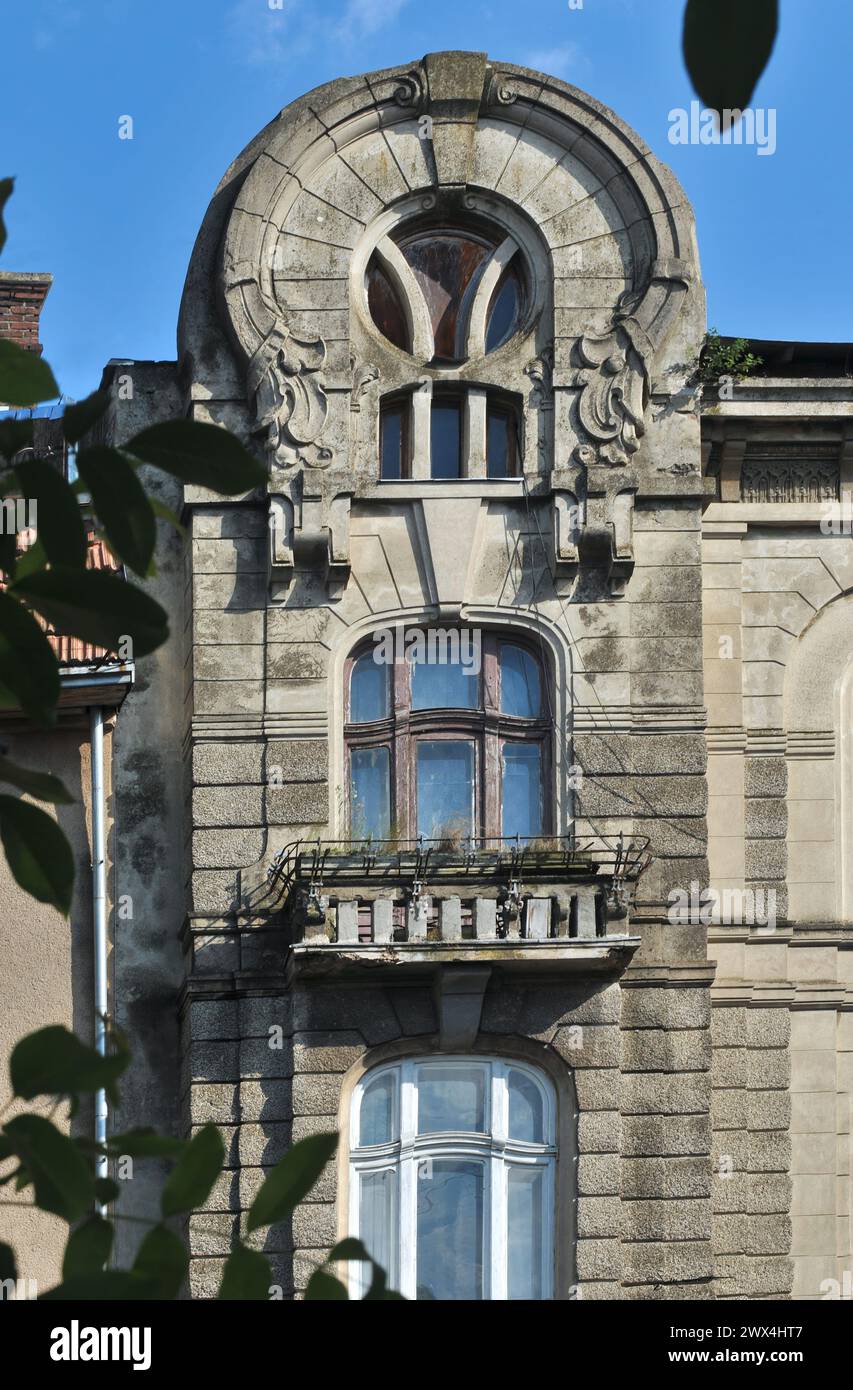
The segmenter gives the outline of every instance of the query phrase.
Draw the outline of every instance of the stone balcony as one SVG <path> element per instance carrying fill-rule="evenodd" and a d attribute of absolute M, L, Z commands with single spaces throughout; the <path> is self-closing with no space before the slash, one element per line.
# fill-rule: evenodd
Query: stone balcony
<path fill-rule="evenodd" d="M 623 969 L 640 942 L 630 931 L 630 907 L 634 884 L 648 863 L 643 843 L 591 851 L 557 840 L 546 843 L 447 848 L 443 843 L 387 841 L 362 845 L 344 841 L 295 843 L 282 851 L 271 871 L 271 882 L 281 892 L 283 916 L 291 939 L 289 973 L 294 977 L 358 974 L 365 970 L 424 976 L 445 964 L 462 963 L 522 971 L 602 971 Z"/>

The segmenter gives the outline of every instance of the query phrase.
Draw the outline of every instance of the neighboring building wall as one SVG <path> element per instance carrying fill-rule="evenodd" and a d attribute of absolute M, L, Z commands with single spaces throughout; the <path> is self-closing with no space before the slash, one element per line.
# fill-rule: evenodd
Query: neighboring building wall
<path fill-rule="evenodd" d="M 40 314 L 53 281 L 52 275 L 45 273 L 13 272 L 0 270 L 0 338 L 10 339 L 19 346 L 40 354 L 43 348 L 39 338 Z"/>
<path fill-rule="evenodd" d="M 746 383 L 704 423 L 716 454 L 717 497 L 704 512 L 706 698 L 709 712 L 709 848 L 711 885 L 747 897 L 744 921 L 727 919 L 712 930 L 710 949 L 717 961 L 714 1059 L 716 1145 L 732 1172 L 722 1162 L 715 1180 L 715 1245 L 723 1287 L 731 1297 L 783 1295 L 815 1299 L 826 1295 L 825 1280 L 840 1279 L 850 1266 L 850 1023 L 853 944 L 849 895 L 847 684 L 853 643 L 853 541 L 840 520 L 850 512 L 850 383 L 827 366 L 805 377 L 766 376 Z M 766 917 L 770 892 L 775 896 L 775 921 Z M 725 1220 L 731 1210 L 740 1213 L 738 1230 Z"/>

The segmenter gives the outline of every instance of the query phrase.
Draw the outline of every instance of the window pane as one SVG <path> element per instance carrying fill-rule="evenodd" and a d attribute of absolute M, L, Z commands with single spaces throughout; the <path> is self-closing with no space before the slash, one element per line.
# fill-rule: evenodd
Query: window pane
<path fill-rule="evenodd" d="M 541 692 L 540 669 L 536 659 L 525 649 L 505 642 L 500 649 L 501 693 L 501 711 L 511 716 L 537 718 L 541 713 Z"/>
<path fill-rule="evenodd" d="M 352 815 L 351 834 L 356 837 L 388 838 L 390 828 L 390 757 L 388 748 L 351 749 L 351 793 Z"/>
<path fill-rule="evenodd" d="M 518 280 L 514 272 L 510 270 L 499 287 L 490 311 L 486 337 L 486 352 L 492 352 L 508 340 L 516 327 L 520 305 L 520 293 Z"/>
<path fill-rule="evenodd" d="M 516 1140 L 539 1143 L 544 1143 L 544 1121 L 542 1092 L 526 1073 L 513 1069 L 509 1074 L 508 1084 L 509 1092 L 509 1138 Z"/>
<path fill-rule="evenodd" d="M 543 1240 L 545 1217 L 543 1198 L 547 1173 L 543 1168 L 510 1168 L 508 1172 L 508 1241 L 507 1256 L 508 1296 L 510 1300 L 537 1300 L 543 1298 Z"/>
<path fill-rule="evenodd" d="M 417 1300 L 479 1301 L 484 1297 L 483 1277 L 484 1165 L 475 1162 L 445 1159 L 420 1161 L 418 1169 L 417 1210 Z"/>
<path fill-rule="evenodd" d="M 419 1068 L 418 1089 L 418 1134 L 426 1134 L 458 1131 L 485 1134 L 485 1076 L 483 1066 L 444 1066 L 431 1065 Z"/>
<path fill-rule="evenodd" d="M 438 740 L 417 742 L 417 833 L 431 839 L 453 838 L 460 839 L 473 833 L 474 769 L 474 747 L 472 742 Z"/>
<path fill-rule="evenodd" d="M 503 748 L 502 808 L 502 836 L 537 836 L 542 833 L 541 760 L 541 745 L 533 743 L 504 743 Z"/>
<path fill-rule="evenodd" d="M 375 652 L 369 652 L 359 658 L 352 668 L 350 692 L 350 722 L 355 724 L 389 717 L 389 666 L 383 662 L 378 662 L 373 658 L 380 652 L 378 647 Z"/>
<path fill-rule="evenodd" d="M 409 647 L 412 691 L 412 708 L 416 710 L 451 708 L 478 708 L 480 696 L 479 670 L 480 664 L 480 650 L 470 633 L 453 631 L 444 634 L 446 640 L 439 642 L 435 631 L 423 635 L 424 640 L 419 649 Z"/>
<path fill-rule="evenodd" d="M 487 473 L 490 478 L 496 478 L 512 476 L 517 472 L 515 454 L 515 422 L 512 414 L 509 410 L 489 408 L 487 415 Z"/>
<path fill-rule="evenodd" d="M 404 465 L 405 418 L 404 407 L 396 407 L 383 410 L 381 416 L 381 479 L 386 480 L 400 480 L 406 472 Z"/>
<path fill-rule="evenodd" d="M 461 474 L 461 411 L 458 403 L 433 403 L 431 415 L 431 476 L 435 479 L 459 478 Z"/>
<path fill-rule="evenodd" d="M 359 1214 L 359 1237 L 375 1261 L 387 1271 L 390 1288 L 398 1288 L 399 1272 L 397 1256 L 399 1243 L 398 1236 L 398 1186 L 397 1173 L 392 1170 L 362 1171 L 360 1175 Z M 360 1265 L 360 1270 L 363 1287 L 370 1279 L 370 1266 Z"/>
<path fill-rule="evenodd" d="M 448 230 L 438 230 L 420 234 L 400 246 L 423 292 L 434 333 L 436 358 L 447 361 L 456 359 L 456 333 L 459 309 L 467 288 L 476 272 L 492 248 L 474 237 L 457 234 Z"/>
<path fill-rule="evenodd" d="M 372 263 L 369 269 L 367 279 L 369 309 L 374 322 L 383 334 L 395 345 L 405 351 L 411 351 L 410 337 L 405 312 L 396 290 L 388 277 L 379 265 Z"/>
<path fill-rule="evenodd" d="M 359 1132 L 360 1147 L 389 1142 L 396 1137 L 394 1123 L 394 1108 L 396 1081 L 394 1073 L 385 1072 L 366 1084 L 361 1101 Z"/>

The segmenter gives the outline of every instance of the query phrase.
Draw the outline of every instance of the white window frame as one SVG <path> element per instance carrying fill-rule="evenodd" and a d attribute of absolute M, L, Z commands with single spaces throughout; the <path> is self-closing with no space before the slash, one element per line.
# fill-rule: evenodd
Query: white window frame
<path fill-rule="evenodd" d="M 432 1055 L 383 1064 L 368 1071 L 353 1091 L 350 1110 L 349 1232 L 359 1238 L 361 1174 L 392 1170 L 396 1175 L 397 1268 L 389 1271 L 391 1282 L 407 1299 L 417 1297 L 417 1178 L 422 1163 L 448 1156 L 482 1162 L 485 1168 L 483 1230 L 483 1300 L 500 1301 L 508 1299 L 507 1241 L 509 1171 L 534 1167 L 544 1169 L 541 1288 L 543 1301 L 553 1299 L 555 1284 L 555 1219 L 557 1136 L 556 1094 L 552 1083 L 539 1069 L 513 1059 L 479 1055 Z M 431 1067 L 454 1067 L 482 1067 L 486 1074 L 485 1133 L 417 1134 L 418 1073 Z M 366 1088 L 382 1073 L 394 1073 L 394 1137 L 390 1142 L 360 1147 L 360 1112 Z M 535 1085 L 543 1101 L 543 1143 L 509 1139 L 509 1072 L 523 1072 Z M 353 1297 L 362 1297 L 369 1281 L 369 1266 L 350 1264 L 350 1288 Z"/>

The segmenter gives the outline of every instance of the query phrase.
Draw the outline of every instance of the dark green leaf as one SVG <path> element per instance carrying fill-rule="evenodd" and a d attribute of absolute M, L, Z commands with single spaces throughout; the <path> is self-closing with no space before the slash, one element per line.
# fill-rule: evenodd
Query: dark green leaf
<path fill-rule="evenodd" d="M 181 1140 L 159 1135 L 152 1129 L 136 1129 L 125 1133 L 111 1136 L 106 1143 L 110 1152 L 117 1156 L 140 1157 L 177 1157 L 187 1148 L 187 1141 Z"/>
<path fill-rule="evenodd" d="M 110 546 L 118 556 L 138 574 L 144 576 L 149 572 L 156 541 L 156 521 L 149 499 L 126 455 L 115 449 L 99 446 L 80 452 L 77 462 L 78 472 L 86 484 L 95 510 L 105 529 Z"/>
<path fill-rule="evenodd" d="M 114 1232 L 112 1224 L 99 1215 L 92 1215 L 69 1235 L 64 1255 L 62 1270 L 63 1281 L 95 1273 L 103 1269 L 109 1258 L 112 1248 Z"/>
<path fill-rule="evenodd" d="M 17 1272 L 14 1252 L 11 1246 L 3 1242 L 0 1242 L 0 1281 L 10 1280 L 17 1281 Z"/>
<path fill-rule="evenodd" d="M 21 420 L 9 419 L 0 421 L 0 452 L 6 459 L 11 460 L 22 449 L 33 446 L 33 423 L 31 419 Z"/>
<path fill-rule="evenodd" d="M 201 1206 L 206 1200 L 223 1166 L 225 1154 L 222 1138 L 215 1125 L 210 1124 L 203 1127 L 187 1145 L 165 1183 L 161 1196 L 161 1210 L 164 1218 Z"/>
<path fill-rule="evenodd" d="M 67 916 L 70 911 L 75 869 L 73 855 L 67 839 L 57 823 L 42 810 L 22 800 L 0 794 L 0 836 L 9 866 L 17 882 L 25 891 L 38 900 L 52 905 Z"/>
<path fill-rule="evenodd" d="M 257 1194 L 248 1214 L 247 1229 L 249 1233 L 261 1227 L 274 1224 L 284 1219 L 307 1194 L 318 1180 L 326 1164 L 335 1153 L 338 1141 L 337 1133 L 321 1133 L 298 1142 L 272 1169 Z"/>
<path fill-rule="evenodd" d="M 0 592 L 0 684 L 15 697 L 24 713 L 40 724 L 49 726 L 55 722 L 55 706 L 60 691 L 59 672 L 55 655 L 44 632 L 31 613 L 7 592 Z"/>
<path fill-rule="evenodd" d="M 21 767 L 0 756 L 0 780 L 15 786 L 20 790 L 40 800 L 56 804 L 74 804 L 74 799 L 59 779 L 49 774 Z"/>
<path fill-rule="evenodd" d="M 114 1201 L 119 1195 L 120 1190 L 117 1183 L 109 1178 L 96 1178 L 95 1183 L 95 1193 L 97 1201 L 103 1206 L 107 1206 Z"/>
<path fill-rule="evenodd" d="M 226 430 L 217 426 L 188 420 L 178 420 L 152 426 L 133 438 L 126 446 L 128 452 L 189 484 L 199 485 L 225 495 L 235 495 L 245 493 L 266 482 L 268 470 Z"/>
<path fill-rule="evenodd" d="M 58 1096 L 93 1093 L 102 1089 L 107 1090 L 115 1105 L 119 1101 L 114 1087 L 116 1080 L 126 1069 L 130 1061 L 129 1052 L 123 1048 L 104 1058 L 94 1049 L 84 1044 L 71 1032 L 61 1025 L 51 1025 L 26 1036 L 13 1048 L 9 1066 L 13 1095 L 28 1101 L 40 1095 Z"/>
<path fill-rule="evenodd" d="M 79 637 L 113 652 L 130 642 L 128 657 L 139 658 L 157 649 L 168 639 L 168 622 L 166 612 L 147 594 L 111 573 L 101 570 L 78 571 L 56 566 L 46 572 L 40 572 L 21 580 L 17 574 L 13 590 L 27 600 L 59 631 Z"/>
<path fill-rule="evenodd" d="M 333 1263 L 337 1261 L 347 1261 L 372 1262 L 371 1257 L 362 1242 L 354 1238 L 346 1238 L 338 1243 L 331 1251 L 328 1257 L 328 1263 Z"/>
<path fill-rule="evenodd" d="M 20 1159 L 25 1164 L 34 1184 L 36 1205 L 43 1210 L 58 1215 L 70 1223 L 78 1220 L 86 1213 L 94 1198 L 94 1182 L 91 1170 L 82 1152 L 70 1138 L 63 1134 L 48 1120 L 33 1114 L 24 1114 L 7 1123 L 4 1132 L 11 1140 Z"/>
<path fill-rule="evenodd" d="M 16 579 L 23 578 L 47 567 L 48 561 L 47 555 L 41 540 L 37 538 L 16 560 L 14 575 Z"/>
<path fill-rule="evenodd" d="M 40 1297 L 39 1301 L 92 1301 L 101 1302 L 124 1301 L 151 1301 L 161 1298 L 157 1281 L 145 1279 L 126 1271 L 108 1270 L 74 1278 L 63 1283 Z"/>
<path fill-rule="evenodd" d="M 5 244 L 7 235 L 3 215 L 5 205 L 14 190 L 14 178 L 2 178 L 0 181 L 0 250 L 1 252 Z"/>
<path fill-rule="evenodd" d="M 158 1285 L 158 1297 L 164 1300 L 171 1300 L 177 1297 L 186 1276 L 188 1256 L 185 1246 L 178 1236 L 163 1224 L 156 1226 L 147 1233 L 139 1249 L 132 1270 L 133 1274 L 145 1280 Z"/>
<path fill-rule="evenodd" d="M 15 470 L 24 498 L 35 499 L 38 505 L 37 532 L 49 560 L 52 564 L 82 567 L 85 563 L 87 545 L 86 536 L 78 501 L 70 486 L 50 462 L 42 458 L 31 458 L 16 466 Z"/>
<path fill-rule="evenodd" d="M 63 432 L 67 443 L 76 444 L 105 413 L 110 403 L 110 395 L 108 391 L 98 390 L 79 402 L 66 406 L 63 416 Z"/>
<path fill-rule="evenodd" d="M 778 27 L 778 0 L 704 0 L 688 0 L 684 18 L 683 45 L 684 58 L 693 86 L 706 107 L 718 111 L 741 111 L 748 106 L 757 83 L 771 55 Z"/>
<path fill-rule="evenodd" d="M 0 339 L 0 401 L 7 405 L 25 407 L 57 399 L 61 393 L 48 363 L 34 352 L 24 349 L 7 339 Z"/>
<path fill-rule="evenodd" d="M 273 1282 L 271 1267 L 267 1257 L 240 1244 L 230 1255 L 226 1263 L 217 1299 L 225 1301 L 264 1301 L 268 1300 Z"/>
<path fill-rule="evenodd" d="M 304 1297 L 306 1301 L 348 1301 L 349 1297 L 346 1287 L 342 1282 L 324 1270 L 319 1268 L 311 1277 L 307 1286 Z"/>

